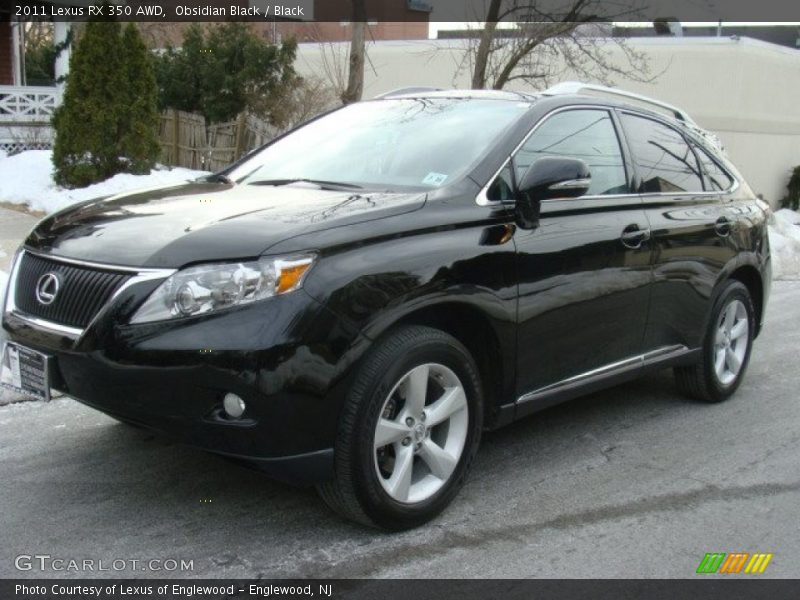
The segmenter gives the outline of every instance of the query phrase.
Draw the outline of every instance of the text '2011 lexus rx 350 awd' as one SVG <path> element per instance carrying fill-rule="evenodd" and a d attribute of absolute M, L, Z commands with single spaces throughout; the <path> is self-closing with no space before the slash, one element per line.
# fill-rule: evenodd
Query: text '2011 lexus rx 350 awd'
<path fill-rule="evenodd" d="M 411 528 L 433 517 L 451 501 L 465 480 L 482 433 L 556 403 L 662 368 L 673 368 L 679 390 L 709 403 L 724 400 L 739 387 L 761 325 L 771 279 L 765 205 L 759 201 L 714 139 L 677 108 L 611 91 L 562 87 L 537 95 L 506 92 L 413 90 L 350 105 L 317 118 L 284 135 L 220 173 L 180 185 L 80 203 L 47 217 L 36 226 L 16 255 L 3 309 L 3 384 L 48 399 L 51 387 L 123 421 L 159 430 L 195 446 L 254 464 L 277 478 L 316 485 L 325 501 L 345 517 L 387 529 Z"/>

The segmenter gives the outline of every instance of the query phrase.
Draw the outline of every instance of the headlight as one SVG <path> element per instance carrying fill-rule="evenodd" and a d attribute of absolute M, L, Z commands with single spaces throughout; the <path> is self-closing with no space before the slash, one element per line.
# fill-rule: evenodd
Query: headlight
<path fill-rule="evenodd" d="M 133 316 L 130 323 L 141 323 L 201 314 L 249 303 L 296 290 L 301 286 L 304 275 L 314 260 L 314 255 L 291 256 L 293 257 L 263 258 L 255 262 L 215 264 L 204 265 L 188 268 L 172 275 L 157 288 Z"/>

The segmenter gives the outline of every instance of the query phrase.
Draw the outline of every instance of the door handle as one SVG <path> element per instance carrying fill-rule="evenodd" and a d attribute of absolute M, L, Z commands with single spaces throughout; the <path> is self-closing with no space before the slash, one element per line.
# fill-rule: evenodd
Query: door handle
<path fill-rule="evenodd" d="M 718 218 L 714 226 L 716 232 L 718 236 L 723 237 L 727 237 L 732 232 L 733 226 L 730 220 L 726 217 L 722 216 L 723 217 Z"/>
<path fill-rule="evenodd" d="M 650 229 L 640 229 L 638 225 L 634 224 L 631 224 L 624 229 L 620 238 L 624 246 L 631 249 L 638 249 L 642 246 L 643 242 L 647 241 L 651 238 L 651 233 Z"/>

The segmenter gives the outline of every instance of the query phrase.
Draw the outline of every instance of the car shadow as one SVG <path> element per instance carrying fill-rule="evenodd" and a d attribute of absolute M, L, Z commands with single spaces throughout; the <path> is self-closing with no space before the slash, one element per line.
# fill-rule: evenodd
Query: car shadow
<path fill-rule="evenodd" d="M 547 478 L 587 463 L 587 437 L 593 461 L 614 449 L 604 446 L 616 431 L 656 417 L 685 402 L 678 394 L 668 375 L 658 374 L 556 406 L 497 431 L 486 433 L 466 489 L 430 528 L 390 535 L 344 521 L 331 512 L 310 488 L 299 488 L 276 482 L 256 470 L 197 449 L 174 443 L 161 435 L 119 423 L 93 412 L 81 417 L 93 421 L 92 426 L 53 437 L 51 448 L 52 484 L 36 502 L 36 511 L 59 509 L 66 524 L 59 529 L 59 539 L 65 545 L 73 534 L 93 548 L 117 548 L 115 540 L 125 540 L 125 548 L 169 547 L 171 555 L 194 557 L 198 576 L 343 576 L 336 566 L 347 554 L 410 546 L 418 537 L 467 522 L 476 511 L 490 510 L 482 499 L 484 486 L 503 489 L 523 477 Z M 177 576 L 181 573 L 161 573 L 157 576 Z"/>

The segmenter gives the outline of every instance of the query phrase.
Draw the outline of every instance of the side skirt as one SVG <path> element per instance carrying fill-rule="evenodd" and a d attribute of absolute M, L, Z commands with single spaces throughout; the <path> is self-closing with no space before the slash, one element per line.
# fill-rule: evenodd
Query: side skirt
<path fill-rule="evenodd" d="M 595 369 L 527 393 L 519 397 L 515 403 L 514 420 L 577 397 L 635 379 L 646 373 L 670 367 L 693 364 L 702 358 L 701 349 L 690 349 L 682 345 L 661 348 Z"/>

